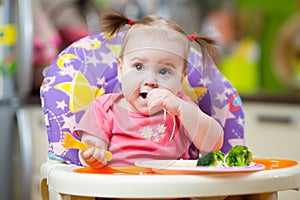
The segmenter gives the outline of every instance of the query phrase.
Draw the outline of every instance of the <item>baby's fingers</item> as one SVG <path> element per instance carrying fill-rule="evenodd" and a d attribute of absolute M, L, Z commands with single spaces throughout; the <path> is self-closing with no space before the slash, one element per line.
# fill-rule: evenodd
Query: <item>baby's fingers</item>
<path fill-rule="evenodd" d="M 92 147 L 85 151 L 81 152 L 81 156 L 87 165 L 88 164 L 90 167 L 95 168 L 100 168 L 107 164 L 107 162 L 104 151 L 99 148 Z"/>
<path fill-rule="evenodd" d="M 146 101 L 147 99 L 147 104 L 150 109 L 155 107 L 158 106 L 163 107 L 164 105 L 165 96 L 167 96 L 163 93 L 165 92 L 164 90 L 154 89 L 150 91 L 147 96 Z"/>

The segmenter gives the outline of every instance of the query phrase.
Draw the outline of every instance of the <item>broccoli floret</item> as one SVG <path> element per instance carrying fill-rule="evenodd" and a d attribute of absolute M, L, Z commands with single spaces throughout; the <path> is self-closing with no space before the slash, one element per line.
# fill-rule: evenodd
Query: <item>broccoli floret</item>
<path fill-rule="evenodd" d="M 223 163 L 224 161 L 225 154 L 221 151 L 219 150 L 215 152 L 215 154 L 217 158 L 217 160 Z"/>
<path fill-rule="evenodd" d="M 197 166 L 215 166 L 217 163 L 217 158 L 214 152 L 206 152 L 208 153 L 203 153 L 203 155 L 199 158 L 197 162 Z"/>
<path fill-rule="evenodd" d="M 225 163 L 229 166 L 248 166 L 251 162 L 252 158 L 252 154 L 248 149 L 248 147 L 240 145 L 238 145 L 233 147 L 232 147 L 227 156 L 225 159 Z"/>
<path fill-rule="evenodd" d="M 198 158 L 197 162 L 197 166 L 216 166 L 218 165 L 218 161 L 223 162 L 224 158 L 224 153 L 220 151 L 215 151 L 217 152 L 211 152 L 203 153 L 203 155 L 199 158 Z"/>

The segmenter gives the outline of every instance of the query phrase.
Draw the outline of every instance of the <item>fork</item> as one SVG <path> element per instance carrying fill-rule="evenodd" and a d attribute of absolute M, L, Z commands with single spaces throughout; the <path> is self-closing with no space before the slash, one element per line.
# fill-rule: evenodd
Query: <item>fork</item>
<path fill-rule="evenodd" d="M 64 132 L 64 138 L 63 136 L 62 146 L 66 148 L 70 148 L 84 150 L 84 151 L 88 149 L 93 146 L 84 143 L 80 141 L 73 137 L 73 135 L 67 132 Z M 105 151 L 105 154 L 107 161 L 111 161 L 112 159 L 112 153 L 108 151 Z"/>

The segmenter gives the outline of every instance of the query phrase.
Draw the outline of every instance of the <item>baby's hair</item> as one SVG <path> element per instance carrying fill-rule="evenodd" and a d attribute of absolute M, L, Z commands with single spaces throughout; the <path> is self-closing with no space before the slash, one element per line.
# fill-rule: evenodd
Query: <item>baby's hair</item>
<path fill-rule="evenodd" d="M 108 13 L 100 16 L 100 30 L 109 34 L 112 36 L 113 35 L 116 33 L 120 32 L 121 29 L 128 23 L 128 19 L 123 13 L 119 12 L 116 12 L 112 13 Z"/>
<path fill-rule="evenodd" d="M 200 46 L 204 55 L 208 55 L 212 60 L 213 62 L 217 64 L 219 62 L 220 58 L 220 53 L 218 49 L 216 48 L 217 44 L 217 41 L 209 37 L 203 36 L 196 33 L 194 33 L 195 37 L 195 42 L 197 42 Z"/>
<path fill-rule="evenodd" d="M 136 21 L 131 20 L 124 14 L 120 12 L 114 12 L 110 13 L 103 14 L 100 18 L 100 27 L 101 31 L 107 33 L 111 36 L 120 32 L 127 24 L 131 25 L 129 29 L 139 28 L 140 27 L 165 28 L 173 30 L 178 32 L 188 37 L 188 34 L 184 31 L 182 27 L 175 22 L 171 20 L 158 16 L 154 15 L 149 15 Z M 200 45 L 204 58 L 204 64 L 205 62 L 205 56 L 209 56 L 216 65 L 219 60 L 220 55 L 217 47 L 217 43 L 214 39 L 201 34 L 193 33 L 194 37 L 193 40 Z"/>

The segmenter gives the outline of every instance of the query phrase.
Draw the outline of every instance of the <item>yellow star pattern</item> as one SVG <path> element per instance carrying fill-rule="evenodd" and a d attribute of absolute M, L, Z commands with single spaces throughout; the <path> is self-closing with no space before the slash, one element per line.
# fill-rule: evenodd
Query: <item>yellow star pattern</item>
<path fill-rule="evenodd" d="M 192 101 L 196 101 L 197 100 L 207 92 L 207 88 L 203 87 L 194 87 L 192 88 L 189 84 L 187 78 L 185 78 L 183 82 L 183 86 L 182 91 L 191 98 Z"/>
<path fill-rule="evenodd" d="M 73 80 L 73 82 L 69 82 L 61 83 L 56 85 L 55 88 L 64 92 L 69 95 L 70 100 L 69 103 L 69 108 L 70 112 L 75 113 L 80 111 L 86 108 L 95 98 L 100 96 L 104 94 L 105 93 L 105 89 L 96 87 L 95 86 L 91 86 L 88 81 L 81 72 L 78 71 L 75 76 Z"/>
<path fill-rule="evenodd" d="M 115 55 L 115 56 L 119 56 L 121 48 L 121 46 L 119 45 L 108 44 L 110 43 L 106 44 L 106 47 L 110 49 Z"/>

